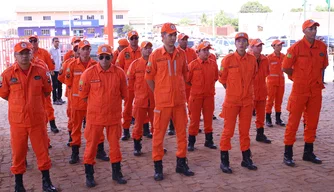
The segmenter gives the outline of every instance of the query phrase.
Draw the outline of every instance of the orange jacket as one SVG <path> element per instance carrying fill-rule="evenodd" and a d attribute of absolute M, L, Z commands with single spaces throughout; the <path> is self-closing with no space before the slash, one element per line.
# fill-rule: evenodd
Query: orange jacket
<path fill-rule="evenodd" d="M 224 104 L 229 104 L 235 106 L 245 106 L 253 104 L 253 96 L 254 94 L 253 83 L 256 72 L 257 66 L 256 58 L 253 55 L 246 53 L 242 58 L 237 52 L 226 55 L 223 59 L 221 63 L 221 75 L 219 78 L 219 82 L 226 85 L 226 94 Z"/>
<path fill-rule="evenodd" d="M 127 74 L 128 77 L 129 89 L 134 90 L 135 97 L 134 104 L 135 107 L 146 108 L 154 108 L 155 106 L 154 95 L 150 88 L 149 87 L 145 79 L 144 79 L 146 67 L 148 62 L 142 57 L 136 60 L 131 64 Z"/>
<path fill-rule="evenodd" d="M 70 58 L 65 61 L 64 62 L 62 65 L 60 72 L 59 70 L 58 80 L 62 83 L 64 84 L 65 82 L 65 78 L 66 72 L 63 70 L 66 70 L 71 62 L 72 62 L 76 59 L 73 57 Z M 69 97 L 70 91 L 68 87 L 69 86 L 66 86 L 65 95 L 67 97 Z"/>
<path fill-rule="evenodd" d="M 199 58 L 197 58 L 197 59 L 191 62 L 188 67 L 189 69 L 189 74 L 186 82 L 190 82 L 192 86 L 191 85 L 191 90 L 190 92 L 191 96 L 195 97 L 214 96 L 215 94 L 215 83 L 218 79 L 218 67 L 214 60 L 209 59 L 205 61 L 204 61 Z"/>
<path fill-rule="evenodd" d="M 216 61 L 217 58 L 216 57 L 213 53 L 210 53 L 209 58 L 210 59 L 214 61 Z"/>
<path fill-rule="evenodd" d="M 122 116 L 122 99 L 125 99 L 127 96 L 127 87 L 125 74 L 123 70 L 117 66 L 113 65 L 107 70 L 103 70 L 99 64 L 92 66 L 86 70 L 84 72 L 81 76 L 79 84 L 79 95 L 81 100 L 88 97 L 87 104 L 87 121 L 95 125 L 109 125 L 118 124 Z"/>
<path fill-rule="evenodd" d="M 66 52 L 63 58 L 63 60 L 64 62 L 69 59 L 73 57 L 74 57 L 74 51 L 72 50 L 70 50 Z"/>
<path fill-rule="evenodd" d="M 266 100 L 267 96 L 267 91 L 266 78 L 269 74 L 269 61 L 267 57 L 261 54 L 257 62 L 257 70 L 256 75 L 254 81 L 254 100 Z"/>
<path fill-rule="evenodd" d="M 65 71 L 65 82 L 64 82 L 71 90 L 71 96 L 70 94 L 71 100 L 71 108 L 77 110 L 86 110 L 87 108 L 87 103 L 80 98 L 79 97 L 79 81 L 82 74 L 85 70 L 94 65 L 98 63 L 97 62 L 91 58 L 90 59 L 88 63 L 86 68 L 85 68 L 80 59 L 79 57 L 68 64 L 68 66 Z"/>
<path fill-rule="evenodd" d="M 48 51 L 42 48 L 38 48 L 38 49 L 33 55 L 33 57 L 41 60 L 45 62 L 47 65 L 50 71 L 53 71 L 55 68 L 55 66 L 50 54 Z"/>
<path fill-rule="evenodd" d="M 198 56 L 197 55 L 195 50 L 191 48 L 189 48 L 187 47 L 184 51 L 180 46 L 176 47 L 180 50 L 181 50 L 185 52 L 188 65 L 194 60 L 197 59 Z"/>
<path fill-rule="evenodd" d="M 141 56 L 141 50 L 139 46 L 136 51 L 131 48 L 131 46 L 127 46 L 129 47 L 124 48 L 119 54 L 116 61 L 116 65 L 120 67 L 124 70 L 125 73 L 127 73 L 128 69 L 129 68 L 131 63 L 136 59 L 140 58 Z"/>
<path fill-rule="evenodd" d="M 325 44 L 319 40 L 315 40 L 314 44 L 312 45 L 304 38 L 294 44 L 289 48 L 286 56 L 283 61 L 283 68 L 292 68 L 293 70 L 292 76 L 293 84 L 292 90 L 291 94 L 295 94 L 299 95 L 310 96 L 312 92 L 311 89 L 322 89 L 324 88 L 322 80 L 322 72 L 328 65 L 328 61 L 327 48 Z"/>
<path fill-rule="evenodd" d="M 0 76 L 0 97 L 7 99 L 9 103 L 8 108 L 8 117 L 10 125 L 14 127 L 31 127 L 35 125 L 44 124 L 46 121 L 46 115 L 44 106 L 45 98 L 45 94 L 51 92 L 52 90 L 51 82 L 50 78 L 47 74 L 47 70 L 40 66 L 36 65 L 31 62 L 31 64 L 27 75 L 24 74 L 18 64 L 14 63 L 11 67 L 7 68 Z"/>
<path fill-rule="evenodd" d="M 173 107 L 178 105 L 185 104 L 186 100 L 185 87 L 185 81 L 187 77 L 187 65 L 185 53 L 175 48 L 172 56 L 166 51 L 164 47 L 160 47 L 155 50 L 150 56 L 145 75 L 145 80 L 153 80 L 155 83 L 155 88 L 154 93 L 155 103 L 156 107 Z"/>
<path fill-rule="evenodd" d="M 267 56 L 267 57 L 269 61 L 269 74 L 267 77 L 267 83 L 271 85 L 278 86 L 284 86 L 285 84 L 284 76 L 283 74 L 282 67 L 282 63 L 285 56 L 283 53 L 279 53 L 281 54 L 278 56 L 275 55 L 275 53 L 273 53 Z"/>
<path fill-rule="evenodd" d="M 116 61 L 120 52 L 119 51 L 117 48 L 113 53 L 113 55 L 112 64 L 116 64 Z"/>

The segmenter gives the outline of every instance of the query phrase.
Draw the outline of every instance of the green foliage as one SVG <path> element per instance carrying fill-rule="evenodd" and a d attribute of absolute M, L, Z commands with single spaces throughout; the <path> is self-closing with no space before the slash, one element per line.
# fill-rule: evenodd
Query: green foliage
<path fill-rule="evenodd" d="M 264 6 L 257 1 L 250 1 L 242 5 L 241 10 L 240 8 L 240 13 L 261 13 L 272 12 L 272 11 L 268 6 Z"/>
<path fill-rule="evenodd" d="M 292 12 L 303 12 L 303 8 L 293 8 L 289 11 Z"/>
<path fill-rule="evenodd" d="M 125 33 L 129 31 L 133 30 L 133 27 L 130 25 L 124 25 L 122 31 Z"/>
<path fill-rule="evenodd" d="M 204 13 L 200 16 L 201 25 L 202 24 L 203 26 L 210 25 L 210 22 L 207 15 Z"/>
<path fill-rule="evenodd" d="M 238 29 L 238 18 L 232 18 L 226 15 L 224 11 L 221 10 L 217 15 L 216 13 L 214 20 L 215 18 L 215 26 L 222 27 L 220 26 L 228 25 L 228 24 L 233 26 L 237 31 Z"/>
<path fill-rule="evenodd" d="M 180 25 L 187 26 L 191 24 L 193 22 L 188 18 L 183 18 L 177 23 Z"/>
<path fill-rule="evenodd" d="M 318 12 L 328 12 L 328 7 L 326 6 L 319 6 L 319 5 L 314 9 Z M 334 12 L 334 8 L 332 6 L 330 9 L 330 12 Z"/>

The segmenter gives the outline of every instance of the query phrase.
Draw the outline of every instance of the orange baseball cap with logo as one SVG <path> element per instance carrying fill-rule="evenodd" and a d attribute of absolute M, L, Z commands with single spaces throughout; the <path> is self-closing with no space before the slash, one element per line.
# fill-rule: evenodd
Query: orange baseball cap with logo
<path fill-rule="evenodd" d="M 276 45 L 284 44 L 284 42 L 279 40 L 274 40 L 271 45 L 273 46 Z"/>
<path fill-rule="evenodd" d="M 98 48 L 97 53 L 98 55 L 103 54 L 113 55 L 112 54 L 112 47 L 110 45 L 104 44 L 102 46 L 101 44 Z"/>
<path fill-rule="evenodd" d="M 90 41 L 84 40 L 82 41 L 80 41 L 78 45 L 78 48 L 81 49 L 87 46 L 91 46 L 89 42 Z"/>
<path fill-rule="evenodd" d="M 244 38 L 248 40 L 248 34 L 244 32 L 238 32 L 235 36 L 235 40 L 236 40 L 240 38 Z"/>
<path fill-rule="evenodd" d="M 203 49 L 207 48 L 212 49 L 212 46 L 209 41 L 204 41 L 197 46 L 197 51 L 201 51 L 199 50 Z"/>
<path fill-rule="evenodd" d="M 38 40 L 39 39 L 37 35 L 31 35 L 31 37 L 30 35 L 28 39 L 34 38 Z"/>
<path fill-rule="evenodd" d="M 23 41 L 21 42 L 20 42 L 16 44 L 15 44 L 14 48 L 14 52 L 18 53 L 24 50 L 31 50 L 33 46 L 32 45 L 32 44 L 28 42 Z"/>
<path fill-rule="evenodd" d="M 252 39 L 251 43 L 250 41 L 250 46 L 255 46 L 264 45 L 264 43 L 258 38 L 254 39 Z"/>
<path fill-rule="evenodd" d="M 182 40 L 184 38 L 189 38 L 189 36 L 184 33 L 180 33 L 178 36 L 178 40 Z"/>
<path fill-rule="evenodd" d="M 125 47 L 129 46 L 129 43 L 127 39 L 123 38 L 124 39 L 120 39 L 118 42 L 119 46 L 125 46 Z"/>
<path fill-rule="evenodd" d="M 302 28 L 303 31 L 307 28 L 311 27 L 315 25 L 316 26 L 320 26 L 320 24 L 319 23 L 314 21 L 315 20 L 310 19 L 308 20 L 307 20 L 303 23 Z"/>
<path fill-rule="evenodd" d="M 151 42 L 147 41 L 143 41 L 140 46 L 142 48 L 144 48 L 148 45 L 150 45 L 152 48 L 153 44 Z"/>
<path fill-rule="evenodd" d="M 138 32 L 134 30 L 130 31 L 129 31 L 127 35 L 128 37 L 129 40 L 132 36 L 138 36 L 139 38 Z"/>
<path fill-rule="evenodd" d="M 81 41 L 80 37 L 76 37 L 76 36 L 72 38 L 71 42 L 72 46 L 75 42 L 80 42 Z"/>
<path fill-rule="evenodd" d="M 161 32 L 161 33 L 165 32 L 169 34 L 171 34 L 177 32 L 178 32 L 176 28 L 175 24 L 171 23 L 165 23 L 162 25 Z"/>

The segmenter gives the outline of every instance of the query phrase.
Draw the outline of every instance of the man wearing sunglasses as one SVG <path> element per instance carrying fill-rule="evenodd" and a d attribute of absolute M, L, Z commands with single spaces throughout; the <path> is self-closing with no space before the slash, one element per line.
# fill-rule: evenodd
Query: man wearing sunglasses
<path fill-rule="evenodd" d="M 86 187 L 94 187 L 96 184 L 94 178 L 94 170 L 93 166 L 95 163 L 96 149 L 100 139 L 103 135 L 104 128 L 106 128 L 107 138 L 109 142 L 109 151 L 110 161 L 112 165 L 112 179 L 116 181 L 120 184 L 126 184 L 127 182 L 123 177 L 121 170 L 121 163 L 122 157 L 119 142 L 122 130 L 121 126 L 122 110 L 122 100 L 127 98 L 127 81 L 124 71 L 111 63 L 112 59 L 112 48 L 108 45 L 104 44 L 99 46 L 97 51 L 99 62 L 98 64 L 91 67 L 82 74 L 79 84 L 79 95 L 81 99 L 87 103 L 87 126 L 84 135 L 87 141 L 84 156 L 84 161 L 86 177 Z"/>
<path fill-rule="evenodd" d="M 127 73 L 131 63 L 135 60 L 141 57 L 141 53 L 140 48 L 138 44 L 139 40 L 139 36 L 137 32 L 138 31 L 131 30 L 133 31 L 129 31 L 127 35 L 130 45 L 121 51 L 116 61 L 116 65 L 122 68 L 127 75 Z M 130 138 L 130 134 L 129 130 L 132 118 L 132 105 L 134 97 L 134 90 L 130 88 L 128 90 L 128 97 L 125 101 L 124 103 L 123 116 L 123 125 L 122 123 L 123 131 L 123 135 L 121 139 L 123 140 L 127 140 Z M 147 125 L 147 129 L 149 129 L 148 124 Z"/>
<path fill-rule="evenodd" d="M 71 158 L 69 162 L 71 164 L 75 164 L 79 162 L 79 149 L 81 145 L 81 129 L 83 120 L 86 116 L 87 110 L 87 102 L 83 101 L 79 96 L 79 81 L 82 74 L 85 70 L 94 65 L 98 63 L 90 57 L 91 47 L 89 41 L 83 39 L 78 45 L 79 57 L 70 63 L 68 67 L 65 70 L 65 83 L 71 91 L 70 92 L 72 124 L 72 130 L 71 134 L 72 140 L 70 144 L 72 148 L 72 153 Z M 104 148 L 104 138 L 103 134 L 99 141 L 98 149 L 97 158 L 105 161 L 109 161 L 109 157 L 107 157 Z"/>

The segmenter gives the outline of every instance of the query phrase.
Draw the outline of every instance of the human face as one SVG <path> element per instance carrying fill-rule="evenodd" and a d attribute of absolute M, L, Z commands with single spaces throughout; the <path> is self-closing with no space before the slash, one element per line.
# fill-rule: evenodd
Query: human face
<path fill-rule="evenodd" d="M 90 57 L 91 47 L 90 46 L 86 46 L 78 50 L 81 58 L 89 58 Z"/>
<path fill-rule="evenodd" d="M 33 48 L 36 48 L 34 49 L 38 48 L 38 43 L 39 43 L 38 39 L 34 38 L 30 38 L 29 41 L 33 46 Z"/>
<path fill-rule="evenodd" d="M 254 54 L 261 54 L 262 50 L 262 44 L 259 45 L 255 46 L 257 45 L 252 46 L 252 50 Z"/>
<path fill-rule="evenodd" d="M 31 50 L 25 49 L 18 53 L 14 53 L 14 56 L 16 60 L 20 66 L 25 66 L 29 65 L 32 58 L 32 54 Z"/>
<path fill-rule="evenodd" d="M 130 45 L 132 47 L 137 47 L 138 46 L 139 38 L 138 36 L 134 35 L 129 39 Z"/>
<path fill-rule="evenodd" d="M 248 45 L 248 40 L 245 38 L 239 38 L 235 40 L 235 44 L 237 49 L 237 51 L 245 52 L 246 49 Z"/>
<path fill-rule="evenodd" d="M 102 53 L 104 54 L 100 54 L 98 58 L 99 60 L 100 66 L 105 70 L 109 69 L 111 65 L 112 57 L 113 56 L 108 54 Z"/>
<path fill-rule="evenodd" d="M 164 46 L 170 47 L 174 47 L 174 45 L 176 41 L 176 39 L 177 33 L 175 32 L 176 33 L 172 33 L 170 34 L 166 33 L 162 35 L 162 39 Z"/>
<path fill-rule="evenodd" d="M 278 52 L 277 53 L 281 52 L 282 48 L 282 44 L 277 44 L 272 46 L 274 50 L 274 52 Z"/>
<path fill-rule="evenodd" d="M 304 32 L 305 36 L 308 40 L 314 41 L 317 33 L 317 26 L 314 25 L 314 26 L 306 28 L 303 32 Z"/>
<path fill-rule="evenodd" d="M 144 58 L 148 58 L 152 52 L 152 50 L 153 50 L 151 45 L 147 45 L 147 46 L 141 49 L 142 55 Z"/>
<path fill-rule="evenodd" d="M 206 61 L 208 58 L 210 54 L 209 48 L 206 48 L 199 50 L 198 55 L 201 60 Z"/>
<path fill-rule="evenodd" d="M 59 39 L 54 39 L 53 44 L 55 48 L 58 48 L 59 46 Z"/>
<path fill-rule="evenodd" d="M 179 45 L 182 49 L 186 49 L 187 47 L 188 42 L 188 38 L 186 36 L 185 38 L 178 40 Z"/>

